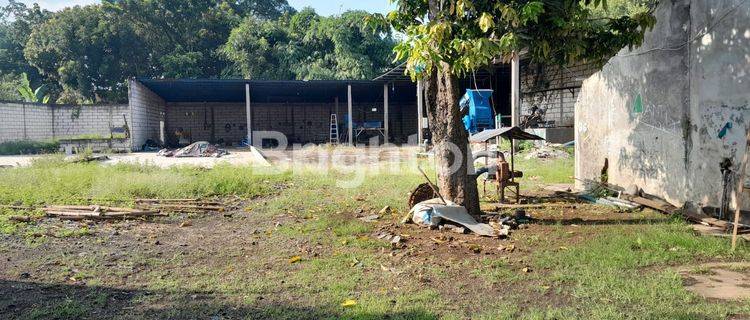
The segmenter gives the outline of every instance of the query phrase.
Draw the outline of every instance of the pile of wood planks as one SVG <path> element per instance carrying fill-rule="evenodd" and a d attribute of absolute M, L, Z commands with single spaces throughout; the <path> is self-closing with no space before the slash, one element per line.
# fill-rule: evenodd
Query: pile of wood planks
<path fill-rule="evenodd" d="M 178 213 L 213 213 L 224 212 L 228 209 L 224 202 L 214 200 L 196 199 L 136 199 L 134 207 L 145 210 L 154 210 Z"/>
<path fill-rule="evenodd" d="M 59 205 L 57 206 L 47 206 L 42 209 L 48 216 L 69 220 L 96 220 L 119 219 L 134 219 L 146 217 L 163 216 L 159 211 L 144 210 L 138 209 L 111 207 L 92 205 L 73 206 L 67 205 Z"/>

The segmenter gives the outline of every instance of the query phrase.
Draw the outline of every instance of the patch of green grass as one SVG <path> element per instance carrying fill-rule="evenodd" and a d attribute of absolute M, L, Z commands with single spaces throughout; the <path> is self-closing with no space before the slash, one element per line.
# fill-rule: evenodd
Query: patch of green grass
<path fill-rule="evenodd" d="M 33 309 L 30 313 L 29 318 L 34 319 L 75 319 L 85 317 L 91 309 L 91 306 L 86 305 L 85 303 L 71 297 L 69 297 L 61 302 L 53 305 L 45 305 L 45 306 Z"/>
<path fill-rule="evenodd" d="M 38 141 L 25 140 L 21 141 L 13 141 L 0 143 L 0 155 L 10 155 L 33 154 L 43 154 L 54 153 L 58 151 L 60 147 L 59 142 L 55 140 L 45 141 Z"/>
<path fill-rule="evenodd" d="M 709 302 L 684 290 L 681 278 L 671 266 L 684 264 L 699 260 L 748 259 L 750 252 L 744 247 L 733 255 L 728 255 L 728 245 L 725 239 L 694 236 L 681 221 L 661 224 L 645 225 L 635 228 L 598 226 L 607 230 L 593 239 L 564 251 L 551 251 L 537 252 L 534 259 L 538 267 L 553 270 L 549 277 L 556 286 L 567 288 L 568 293 L 585 303 L 578 304 L 582 308 L 577 312 L 588 317 L 614 319 L 629 318 L 634 315 L 642 319 L 693 318 L 723 319 L 729 314 L 750 312 L 750 306 Z"/>
<path fill-rule="evenodd" d="M 29 167 L 13 168 L 0 171 L 0 203 L 11 203 L 32 205 L 45 204 L 78 204 L 99 201 L 128 202 L 136 198 L 197 198 L 234 195 L 250 198 L 273 194 L 279 185 L 289 178 L 288 174 L 271 175 L 255 173 L 253 167 L 234 167 L 227 165 L 221 165 L 211 169 L 205 169 L 194 167 L 181 167 L 168 169 L 132 164 L 120 164 L 112 166 L 104 166 L 94 163 L 69 163 L 63 160 L 61 156 L 51 156 L 38 159 Z"/>

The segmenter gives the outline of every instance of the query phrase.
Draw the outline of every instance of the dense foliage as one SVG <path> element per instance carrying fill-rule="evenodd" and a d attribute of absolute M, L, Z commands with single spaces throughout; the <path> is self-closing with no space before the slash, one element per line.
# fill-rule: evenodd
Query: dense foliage
<path fill-rule="evenodd" d="M 308 8 L 297 12 L 284 0 L 103 0 L 101 4 L 71 7 L 57 12 L 44 11 L 37 5 L 30 6 L 11 0 L 2 10 L 0 26 L 0 99 L 20 99 L 16 89 L 25 73 L 34 89 L 45 84 L 53 101 L 64 103 L 118 102 L 126 99 L 128 77 L 192 78 L 313 79 L 369 79 L 391 67 L 393 42 L 389 28 L 380 28 L 376 34 L 364 25 L 366 13 L 353 11 L 330 17 L 320 16 Z"/>
<path fill-rule="evenodd" d="M 397 57 L 407 59 L 409 69 L 413 75 L 428 74 L 442 63 L 447 64 L 451 73 L 460 74 L 483 66 L 498 58 L 509 59 L 514 53 L 521 53 L 534 62 L 565 64 L 582 60 L 601 61 L 608 58 L 624 47 L 640 45 L 644 34 L 656 21 L 647 6 L 655 1 L 644 0 L 611 1 L 615 6 L 611 11 L 606 0 L 533 0 L 511 1 L 471 0 L 397 0 L 398 9 L 385 16 L 374 15 L 370 20 L 375 25 L 388 25 L 405 35 L 404 40 L 396 46 Z"/>

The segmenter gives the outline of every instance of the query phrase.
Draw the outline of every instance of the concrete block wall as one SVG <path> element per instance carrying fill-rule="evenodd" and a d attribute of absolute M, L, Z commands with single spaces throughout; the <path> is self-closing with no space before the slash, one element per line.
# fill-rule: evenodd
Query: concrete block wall
<path fill-rule="evenodd" d="M 523 64 L 521 71 L 521 115 L 531 114 L 531 108 L 535 106 L 546 111 L 546 120 L 554 120 L 557 126 L 573 126 L 575 105 L 583 80 L 599 70 L 595 65 L 587 63 L 579 63 L 563 67 L 555 65 Z"/>
<path fill-rule="evenodd" d="M 48 105 L 36 104 L 17 102 L 2 102 L 0 106 L 0 142 L 16 141 L 23 140 L 49 140 L 54 138 L 52 116 Z"/>
<path fill-rule="evenodd" d="M 129 115 L 128 105 L 89 105 L 81 106 L 51 105 L 16 102 L 0 102 L 0 142 L 25 140 L 40 141 L 73 138 L 84 135 L 98 135 L 105 138 L 110 136 L 111 128 L 124 126 L 123 114 Z"/>
<path fill-rule="evenodd" d="M 175 132 L 179 130 L 190 135 L 193 142 L 198 141 L 211 141 L 216 142 L 222 139 L 229 145 L 237 146 L 247 133 L 245 103 L 167 103 L 166 112 L 166 134 L 168 143 L 173 144 L 177 142 Z"/>
<path fill-rule="evenodd" d="M 608 176 L 611 183 L 626 187 L 638 186 L 646 192 L 662 197 L 678 205 L 688 202 L 710 206 L 719 206 L 722 190 L 721 161 L 728 159 L 737 166 L 746 152 L 746 130 L 750 129 L 750 64 L 747 59 L 750 54 L 750 4 L 741 0 L 676 0 L 661 2 L 656 12 L 657 23 L 653 31 L 648 33 L 642 46 L 632 51 L 625 49 L 607 63 L 603 70 L 585 81 L 576 108 L 576 178 L 598 178 L 606 158 L 609 166 Z M 745 208 L 750 207 L 750 201 L 745 194 Z"/>
<path fill-rule="evenodd" d="M 86 135 L 96 135 L 106 138 L 110 137 L 112 128 L 125 126 L 125 119 L 129 117 L 129 109 L 128 105 L 92 105 L 90 106 L 51 106 L 52 117 L 54 124 L 54 130 L 55 138 L 60 139 L 67 139 L 74 138 Z"/>
<path fill-rule="evenodd" d="M 130 79 L 129 96 L 130 119 L 131 139 L 131 149 L 135 151 L 140 150 L 143 144 L 149 139 L 160 142 L 161 136 L 161 122 L 165 122 L 166 103 L 163 99 L 135 79 Z"/>
<path fill-rule="evenodd" d="M 347 109 L 346 103 L 339 102 L 337 113 L 335 103 L 253 103 L 253 131 L 276 131 L 285 134 L 289 143 L 325 143 L 329 141 L 330 114 L 336 113 L 340 124 L 339 133 L 343 136 L 347 129 L 343 126 Z M 218 141 L 222 138 L 227 145 L 237 146 L 247 133 L 246 122 L 246 108 L 244 103 L 167 103 L 166 112 L 166 129 L 169 142 L 176 142 L 175 132 L 180 129 L 191 134 L 192 141 Z M 416 133 L 416 106 L 400 103 L 391 103 L 389 111 L 390 134 L 394 141 L 406 141 L 406 136 Z M 353 103 L 353 122 L 372 121 L 383 121 L 383 103 Z"/>

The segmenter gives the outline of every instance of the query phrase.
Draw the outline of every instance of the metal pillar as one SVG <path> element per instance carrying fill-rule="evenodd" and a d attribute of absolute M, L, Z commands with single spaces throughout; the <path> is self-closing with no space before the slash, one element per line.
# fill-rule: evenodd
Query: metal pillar
<path fill-rule="evenodd" d="M 511 65 L 511 108 L 512 126 L 520 126 L 520 109 L 521 105 L 520 92 L 520 58 L 518 54 L 514 53 L 512 58 Z"/>
<path fill-rule="evenodd" d="M 389 141 L 389 100 L 388 83 L 385 83 L 383 87 L 384 91 L 384 144 L 387 144 Z"/>
<path fill-rule="evenodd" d="M 352 90 L 351 85 L 350 83 L 347 87 L 348 110 L 348 132 L 348 142 L 349 146 L 353 146 L 354 145 L 353 128 L 353 117 L 352 112 L 353 114 L 352 99 Z"/>
<path fill-rule="evenodd" d="M 422 123 L 423 119 L 423 110 L 424 102 L 423 83 L 420 79 L 417 82 L 417 115 L 418 137 L 418 145 L 421 146 L 423 142 L 423 125 Z"/>
<path fill-rule="evenodd" d="M 248 146 L 252 147 L 253 146 L 252 125 L 252 110 L 251 105 L 250 88 L 250 84 L 246 83 L 245 89 L 246 103 L 246 112 L 247 132 Z"/>

